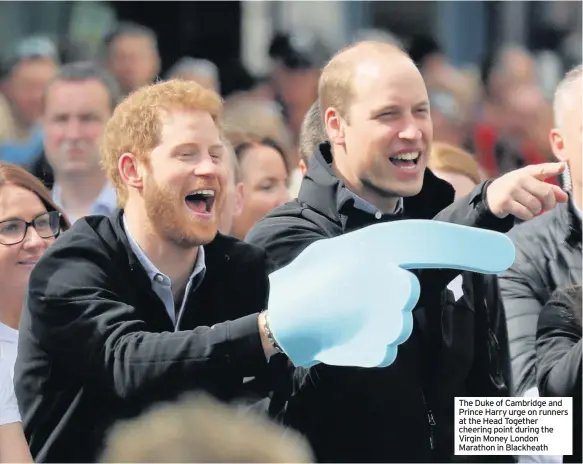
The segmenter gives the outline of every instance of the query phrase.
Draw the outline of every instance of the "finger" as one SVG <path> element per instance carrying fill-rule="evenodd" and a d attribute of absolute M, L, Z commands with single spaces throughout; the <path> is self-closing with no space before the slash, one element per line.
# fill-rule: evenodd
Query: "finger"
<path fill-rule="evenodd" d="M 541 201 L 537 197 L 533 195 L 527 190 L 523 188 L 524 189 L 520 189 L 514 193 L 514 202 L 520 204 L 526 208 L 535 216 L 541 213 L 543 209 Z"/>
<path fill-rule="evenodd" d="M 517 202 L 514 201 L 509 204 L 508 213 L 520 219 L 525 221 L 533 218 L 534 214 L 528 208 Z"/>
<path fill-rule="evenodd" d="M 551 210 L 556 204 L 556 200 L 555 191 L 552 189 L 550 184 L 544 182 L 531 177 L 525 179 L 522 186 L 523 186 L 524 190 L 536 198 L 540 205 L 541 211 Z M 537 215 L 540 211 L 536 211 L 531 208 L 531 209 Z"/>
<path fill-rule="evenodd" d="M 569 197 L 567 193 L 560 187 L 556 185 L 550 185 L 556 200 L 559 203 L 564 203 L 568 201 Z"/>
<path fill-rule="evenodd" d="M 564 162 L 556 162 L 552 163 L 545 163 L 534 165 L 527 166 L 521 169 L 539 180 L 543 180 L 549 177 L 556 176 L 565 171 L 566 165 Z"/>
<path fill-rule="evenodd" d="M 401 221 L 373 225 L 343 236 L 345 246 L 358 246 L 358 250 L 363 250 L 363 259 L 387 259 L 405 269 L 446 268 L 482 273 L 497 273 L 502 272 L 512 265 L 515 255 L 515 249 L 511 240 L 503 234 L 486 230 L 431 220 L 405 220 Z"/>

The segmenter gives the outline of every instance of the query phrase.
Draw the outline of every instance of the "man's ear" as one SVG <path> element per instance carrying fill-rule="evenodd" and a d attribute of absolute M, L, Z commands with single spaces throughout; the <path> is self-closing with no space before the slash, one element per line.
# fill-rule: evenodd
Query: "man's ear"
<path fill-rule="evenodd" d="M 299 164 L 299 169 L 302 176 L 302 177 L 306 175 L 308 168 L 308 167 L 304 160 L 302 159 L 300 159 Z"/>
<path fill-rule="evenodd" d="M 554 128 L 550 131 L 549 138 L 552 150 L 556 158 L 560 161 L 568 161 L 567 157 L 567 153 L 565 149 L 565 142 L 559 129 Z"/>
<path fill-rule="evenodd" d="M 340 114 L 337 109 L 333 107 L 329 107 L 324 114 L 324 122 L 326 131 L 328 136 L 328 140 L 333 144 L 338 145 L 345 143 L 345 121 Z"/>
<path fill-rule="evenodd" d="M 142 191 L 144 182 L 143 180 L 145 167 L 143 162 L 140 162 L 134 154 L 127 152 L 122 154 L 118 162 L 118 170 L 123 181 L 127 186 Z"/>

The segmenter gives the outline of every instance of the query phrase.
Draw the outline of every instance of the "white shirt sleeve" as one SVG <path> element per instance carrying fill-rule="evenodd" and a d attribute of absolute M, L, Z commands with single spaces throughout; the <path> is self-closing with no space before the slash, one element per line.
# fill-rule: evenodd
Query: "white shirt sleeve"
<path fill-rule="evenodd" d="M 21 421 L 16 397 L 15 395 L 13 383 L 10 371 L 5 361 L 0 358 L 0 426 Z"/>

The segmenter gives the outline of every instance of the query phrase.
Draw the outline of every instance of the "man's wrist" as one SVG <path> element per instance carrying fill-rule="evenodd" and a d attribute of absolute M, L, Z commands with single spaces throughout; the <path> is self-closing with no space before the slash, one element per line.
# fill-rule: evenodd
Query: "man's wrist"
<path fill-rule="evenodd" d="M 268 359 L 273 355 L 277 353 L 281 353 L 282 351 L 276 340 L 274 338 L 269 326 L 268 315 L 267 311 L 262 311 L 259 315 L 258 320 L 260 335 L 263 348 L 266 355 Z"/>
<path fill-rule="evenodd" d="M 475 199 L 475 205 L 479 220 L 478 225 L 479 227 L 503 233 L 508 232 L 514 225 L 514 218 L 511 214 L 499 215 L 491 209 L 488 197 L 488 191 L 495 179 L 490 179 L 484 183 L 480 193 Z"/>

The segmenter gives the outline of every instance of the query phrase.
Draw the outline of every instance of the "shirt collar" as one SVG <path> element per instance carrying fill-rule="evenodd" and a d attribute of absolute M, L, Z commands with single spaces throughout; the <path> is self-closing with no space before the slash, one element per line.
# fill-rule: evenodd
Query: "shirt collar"
<path fill-rule="evenodd" d="M 359 196 L 353 192 L 349 190 L 350 193 L 354 200 L 354 207 L 359 210 L 376 216 L 383 215 L 383 213 L 369 202 L 363 199 Z M 398 201 L 394 211 L 389 215 L 400 215 L 403 211 L 403 198 L 401 197 Z"/>
<path fill-rule="evenodd" d="M 117 196 L 115 191 L 110 183 L 106 181 L 106 183 L 95 200 L 90 209 L 90 215 L 109 215 L 117 208 Z M 61 197 L 61 188 L 59 184 L 55 182 L 52 189 L 52 199 L 67 215 L 67 208 L 62 204 Z M 74 221 L 79 218 L 73 218 L 68 214 L 67 216 L 71 223 L 76 222 Z"/>
<path fill-rule="evenodd" d="M 129 243 L 130 247 L 135 255 L 146 271 L 149 278 L 152 282 L 156 281 L 157 276 L 161 275 L 171 280 L 161 272 L 151 261 L 147 256 L 133 237 L 129 229 L 125 215 L 122 218 L 123 224 Z M 206 270 L 205 259 L 205 254 L 204 247 L 201 245 L 198 252 L 196 262 L 192 273 L 188 280 L 190 281 L 197 275 Z"/>

